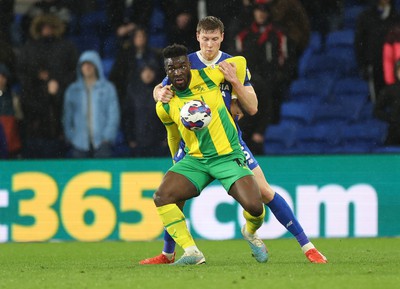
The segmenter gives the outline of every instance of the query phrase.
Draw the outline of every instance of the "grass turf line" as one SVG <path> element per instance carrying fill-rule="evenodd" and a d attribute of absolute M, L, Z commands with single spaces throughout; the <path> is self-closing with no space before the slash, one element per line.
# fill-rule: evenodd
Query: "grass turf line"
<path fill-rule="evenodd" d="M 161 241 L 147 242 L 115 242 L 81 243 L 77 242 L 49 243 L 0 244 L 0 288 L 144 288 L 172 288 L 176 289 L 199 288 L 266 288 L 270 289 L 281 288 L 311 289 L 350 288 L 358 289 L 399 288 L 400 280 L 400 238 L 367 238 L 363 239 L 317 239 L 312 241 L 327 257 L 330 264 L 310 264 L 305 257 L 294 239 L 265 240 L 270 252 L 270 259 L 267 263 L 259 264 L 251 257 L 250 249 L 244 240 L 217 241 L 197 241 L 198 246 L 206 256 L 207 264 L 199 266 L 178 267 L 165 265 L 149 266 L 138 265 L 138 260 L 156 255 L 161 251 L 162 245 Z M 177 253 L 178 257 L 183 253 L 179 248 Z"/>

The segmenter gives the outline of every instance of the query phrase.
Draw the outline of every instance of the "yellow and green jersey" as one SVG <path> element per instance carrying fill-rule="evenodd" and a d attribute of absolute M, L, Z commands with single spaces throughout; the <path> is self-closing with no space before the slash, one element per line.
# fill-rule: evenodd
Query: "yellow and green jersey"
<path fill-rule="evenodd" d="M 219 86 L 224 80 L 224 75 L 219 69 L 219 65 L 214 65 L 198 70 L 191 70 L 191 80 L 188 88 L 183 91 L 174 91 L 175 95 L 168 104 L 158 102 L 156 106 L 156 110 L 160 119 L 167 128 L 168 136 L 168 141 L 171 151 L 173 156 L 178 148 L 178 144 L 181 138 L 185 142 L 188 155 L 199 158 L 210 157 L 228 154 L 236 150 L 241 150 L 240 148 L 237 130 L 235 123 L 225 105 Z M 180 120 L 180 111 L 184 104 L 191 100 L 201 100 L 207 104 L 210 108 L 212 117 L 210 124 L 202 130 L 192 131 L 184 127 Z M 238 56 L 225 60 L 236 64 L 236 73 L 239 79 L 243 84 L 246 74 L 246 62 L 245 58 Z"/>

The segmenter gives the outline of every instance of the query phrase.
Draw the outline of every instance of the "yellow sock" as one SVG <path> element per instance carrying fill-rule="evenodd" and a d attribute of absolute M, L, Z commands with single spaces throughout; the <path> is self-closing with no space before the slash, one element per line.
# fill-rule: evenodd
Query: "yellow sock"
<path fill-rule="evenodd" d="M 194 241 L 187 227 L 184 214 L 183 214 L 176 204 L 169 204 L 157 208 L 158 213 L 166 229 L 175 242 L 184 249 L 191 246 L 196 246 Z"/>
<path fill-rule="evenodd" d="M 249 233 L 254 234 L 258 230 L 256 229 L 260 228 L 263 223 L 265 215 L 265 209 L 263 205 L 263 212 L 260 216 L 256 217 L 251 215 L 246 211 L 244 209 L 243 214 L 243 215 L 246 220 L 246 228 Z"/>

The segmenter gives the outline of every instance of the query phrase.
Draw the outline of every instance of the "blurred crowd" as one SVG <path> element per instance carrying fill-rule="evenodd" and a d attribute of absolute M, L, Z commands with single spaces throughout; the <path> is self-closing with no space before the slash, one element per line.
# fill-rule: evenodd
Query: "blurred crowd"
<path fill-rule="evenodd" d="M 193 52 L 199 50 L 196 34 L 197 20 L 208 15 L 218 16 L 225 25 L 225 35 L 222 50 L 233 55 L 245 55 L 252 77 L 252 82 L 259 99 L 259 112 L 253 117 L 245 116 L 241 122 L 244 138 L 255 154 L 263 154 L 264 132 L 268 125 L 280 122 L 280 106 L 292 81 L 297 77 L 299 59 L 308 45 L 311 32 L 319 32 L 323 40 L 331 30 L 340 29 L 344 0 L 233 0 L 229 1 L 185 0 L 51 0 L 29 1 L 24 12 L 16 12 L 17 0 L 0 0 L 0 153 L 2 158 L 22 158 L 26 159 L 57 158 L 159 157 L 168 155 L 165 132 L 155 113 L 152 91 L 165 75 L 160 51 L 164 46 L 174 43 L 184 44 Z M 356 4 L 365 5 L 365 11 L 359 16 L 355 40 L 356 54 L 361 76 L 373 81 L 377 115 L 392 124 L 393 136 L 400 136 L 399 122 L 400 72 L 400 24 L 394 0 L 354 0 Z M 100 45 L 87 48 L 82 43 L 94 35 L 102 40 Z M 112 60 L 111 69 L 105 67 L 105 59 Z"/>

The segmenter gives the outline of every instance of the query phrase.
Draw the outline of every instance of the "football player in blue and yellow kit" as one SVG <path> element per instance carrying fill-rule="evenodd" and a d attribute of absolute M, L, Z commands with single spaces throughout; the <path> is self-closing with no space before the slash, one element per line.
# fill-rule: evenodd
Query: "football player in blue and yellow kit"
<path fill-rule="evenodd" d="M 254 90 L 249 81 L 248 76 L 243 83 L 239 83 L 235 77 L 228 78 L 227 75 L 235 73 L 235 70 L 227 63 L 222 62 L 232 56 L 220 51 L 221 42 L 223 41 L 224 31 L 223 23 L 217 18 L 212 16 L 207 16 L 199 21 L 197 28 L 197 39 L 200 45 L 200 50 L 194 53 L 189 54 L 189 58 L 192 68 L 200 69 L 210 65 L 217 64 L 224 68 L 225 80 L 232 79 L 231 83 L 226 81 L 221 86 L 221 88 L 226 106 L 230 109 L 232 115 L 235 116 L 242 114 L 238 109 L 237 100 L 242 106 L 251 116 L 257 112 L 257 100 Z M 253 172 L 259 185 L 263 201 L 270 209 L 280 223 L 287 228 L 290 233 L 296 238 L 308 260 L 313 263 L 327 263 L 326 259 L 311 243 L 287 202 L 280 195 L 274 191 L 268 183 L 257 161 L 241 137 L 240 127 L 238 127 L 239 137 L 242 149 L 245 153 L 248 166 Z M 161 254 L 141 261 L 140 264 L 167 264 L 173 262 L 175 254 L 174 252 L 175 244 L 172 238 L 165 231 L 164 238 L 164 247 Z M 168 82 L 164 80 L 163 85 L 156 86 L 155 91 L 155 100 L 168 103 L 174 95 L 169 88 Z M 175 158 L 175 162 L 184 155 L 183 148 L 181 148 Z M 236 95 L 231 95 L 234 87 L 236 91 Z"/>
<path fill-rule="evenodd" d="M 215 179 L 219 180 L 228 193 L 241 204 L 244 210 L 243 214 L 246 222 L 242 230 L 246 235 L 254 257 L 259 262 L 266 262 L 268 258 L 266 246 L 256 235 L 256 231 L 263 223 L 265 212 L 258 186 L 253 174 L 246 164 L 246 158 L 240 146 L 236 125 L 224 102 L 219 86 L 224 80 L 224 75 L 220 70 L 218 65 L 212 66 L 199 70 L 191 70 L 186 47 L 174 44 L 163 50 L 165 69 L 168 76 L 171 81 L 175 96 L 167 105 L 159 101 L 156 106 L 157 114 L 167 130 L 167 138 L 172 157 L 178 151 L 181 138 L 185 143 L 185 156 L 178 162 L 173 165 L 165 175 L 159 187 L 154 194 L 154 201 L 159 215 L 166 229 L 175 242 L 185 250 L 183 256 L 173 264 L 180 265 L 193 265 L 205 263 L 205 258 L 196 245 L 187 227 L 183 213 L 176 204 L 199 195 L 203 189 Z M 193 131 L 186 128 L 180 120 L 180 109 L 190 100 L 202 100 L 210 107 L 212 114 L 211 123 L 200 131 Z M 246 74 L 246 60 L 242 57 L 235 57 L 228 60 L 236 65 L 238 78 L 243 81 Z"/>

